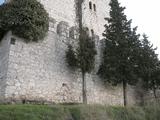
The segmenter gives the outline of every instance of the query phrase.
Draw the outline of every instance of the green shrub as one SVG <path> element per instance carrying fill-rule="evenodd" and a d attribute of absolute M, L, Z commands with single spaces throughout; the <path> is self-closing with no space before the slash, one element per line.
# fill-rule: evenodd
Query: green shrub
<path fill-rule="evenodd" d="M 48 14 L 44 8 L 43 5 L 38 2 L 36 1 L 38 0 L 11 0 L 13 1 L 7 4 L 2 4 L 4 5 L 0 6 L 0 14 L 1 18 L 0 19 L 0 28 L 6 31 L 11 30 L 12 30 L 13 34 L 14 34 L 25 39 L 26 41 L 27 42 L 32 41 L 36 41 L 40 40 L 44 38 L 48 30 L 49 24 L 49 18 Z"/>

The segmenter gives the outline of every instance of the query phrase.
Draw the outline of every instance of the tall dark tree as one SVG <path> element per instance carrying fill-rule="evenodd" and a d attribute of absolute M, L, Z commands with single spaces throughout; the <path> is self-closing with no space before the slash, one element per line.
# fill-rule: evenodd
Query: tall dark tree
<path fill-rule="evenodd" d="M 155 52 L 156 48 L 153 47 L 153 44 L 150 43 L 148 39 L 147 35 L 143 34 L 142 46 L 140 60 L 139 58 L 140 70 L 139 75 L 142 79 L 144 84 L 143 88 L 144 87 L 150 90 L 153 90 L 155 98 L 156 98 L 156 89 L 158 89 L 160 85 L 159 83 L 160 79 L 160 75 L 159 74 L 160 70 L 160 66 L 158 56 Z"/>
<path fill-rule="evenodd" d="M 83 103 L 85 104 L 87 103 L 86 88 L 86 81 L 85 77 L 86 73 L 90 73 L 94 67 L 95 58 L 96 52 L 94 39 L 91 39 L 85 30 L 80 31 L 82 32 L 80 37 L 79 38 L 78 44 L 78 48 L 74 51 L 72 47 L 69 44 L 69 48 L 67 52 L 66 53 L 67 62 L 70 67 L 80 69 L 80 70 L 82 74 L 82 85 Z"/>
<path fill-rule="evenodd" d="M 127 103 L 127 84 L 133 85 L 137 82 L 138 78 L 137 80 L 136 70 L 138 66 L 136 60 L 138 57 L 138 52 L 141 45 L 140 41 L 139 40 L 139 36 L 136 32 L 136 28 L 132 29 L 131 28 L 131 20 L 127 20 L 125 13 L 124 15 L 124 10 L 125 8 L 120 6 L 120 3 L 116 0 L 111 0 L 110 4 L 109 4 L 111 9 L 110 12 L 110 16 L 111 17 L 107 18 L 106 17 L 107 23 L 105 26 L 105 31 L 103 35 L 105 39 L 105 46 L 104 50 L 102 63 L 100 67 L 98 74 L 107 82 L 114 84 L 112 85 L 123 84 L 124 106 L 125 105 L 126 107 Z"/>
<path fill-rule="evenodd" d="M 87 103 L 86 88 L 86 82 L 85 75 L 86 73 L 90 73 L 93 69 L 94 68 L 95 56 L 97 52 L 96 52 L 94 39 L 89 38 L 88 34 L 87 33 L 87 32 L 82 30 L 82 33 L 79 41 L 79 45 L 77 50 L 77 54 L 78 66 L 80 68 L 82 75 L 82 87 L 83 99 L 83 103 Z"/>
<path fill-rule="evenodd" d="M 76 16 L 79 29 L 79 36 L 78 47 L 74 52 L 73 47 L 72 49 L 70 44 L 67 52 L 66 53 L 67 63 L 71 65 L 68 65 L 73 68 L 79 68 L 81 70 L 82 76 L 82 91 L 83 103 L 87 103 L 86 86 L 85 74 L 88 73 L 90 73 L 94 67 L 94 64 L 96 52 L 94 39 L 91 39 L 87 33 L 87 31 L 83 28 L 82 19 L 82 3 L 85 1 L 83 0 L 75 0 L 76 5 Z"/>
<path fill-rule="evenodd" d="M 153 69 L 151 74 L 151 78 L 148 83 L 148 86 L 151 91 L 152 89 L 155 99 L 159 98 L 158 97 L 156 91 L 158 89 L 160 89 L 160 66 L 158 63 L 157 66 Z"/>

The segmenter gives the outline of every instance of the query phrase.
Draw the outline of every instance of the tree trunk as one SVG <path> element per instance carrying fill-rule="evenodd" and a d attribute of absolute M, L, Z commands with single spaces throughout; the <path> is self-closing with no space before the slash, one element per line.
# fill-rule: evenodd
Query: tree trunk
<path fill-rule="evenodd" d="M 123 91 L 124 103 L 125 108 L 127 105 L 127 84 L 125 80 L 123 80 Z"/>
<path fill-rule="evenodd" d="M 82 35 L 83 37 L 82 31 L 83 27 L 82 20 L 82 2 L 83 4 L 84 0 L 76 0 L 76 15 L 78 22 L 79 26 L 78 24 L 79 28 L 79 39 L 83 42 Z M 83 63 L 84 63 L 83 61 L 81 65 L 83 66 L 81 66 L 82 78 L 82 95 L 83 103 L 86 104 L 87 104 L 86 88 L 86 83 L 85 76 L 84 67 L 83 69 L 84 65 Z M 82 53 L 84 53 L 83 46 L 82 47 L 83 43 L 82 45 L 80 47 L 82 51 Z M 84 60 L 84 59 L 85 58 L 81 59 Z"/>
<path fill-rule="evenodd" d="M 153 90 L 154 96 L 157 101 L 156 89 L 154 86 Z"/>
<path fill-rule="evenodd" d="M 86 91 L 86 85 L 85 74 L 86 73 L 82 72 L 82 94 L 83 100 L 83 104 L 87 104 L 87 100 Z"/>

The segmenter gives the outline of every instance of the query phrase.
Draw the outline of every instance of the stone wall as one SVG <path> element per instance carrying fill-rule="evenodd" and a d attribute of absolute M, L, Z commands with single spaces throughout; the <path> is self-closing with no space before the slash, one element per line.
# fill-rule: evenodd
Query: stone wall
<path fill-rule="evenodd" d="M 4 97 L 6 85 L 6 81 L 8 66 L 9 54 L 10 40 L 11 32 L 8 32 L 3 38 L 0 43 L 0 102 Z"/>
<path fill-rule="evenodd" d="M 56 18 L 55 24 L 56 26 L 59 22 L 64 21 L 68 23 L 70 27 L 71 26 L 75 26 L 75 3 L 74 1 L 76 0 L 37 0 L 41 3 L 42 3 L 49 14 L 50 17 L 52 18 Z"/>
<path fill-rule="evenodd" d="M 67 43 L 74 40 L 72 40 L 63 36 L 58 36 L 55 32 L 49 31 L 48 34 L 44 40 L 37 43 L 25 43 L 24 40 L 13 35 L 8 36 L 8 40 L 11 38 L 15 40 L 10 46 L 9 61 L 7 77 L 6 81 L 5 96 L 6 101 L 10 102 L 27 100 L 32 101 L 45 101 L 58 103 L 67 102 L 82 103 L 82 85 L 81 74 L 77 71 L 71 71 L 68 67 L 65 61 L 65 53 L 67 49 Z M 122 88 L 121 86 L 115 87 L 111 87 L 109 84 L 106 88 L 96 74 L 96 69 L 92 74 L 86 76 L 87 86 L 87 93 L 88 103 L 93 104 L 91 103 L 115 105 L 123 105 L 123 99 Z M 134 99 L 133 92 L 129 93 L 130 99 Z M 97 44 L 101 45 L 100 44 L 97 40 Z M 98 63 L 98 57 L 96 62 Z M 98 69 L 98 64 L 97 66 Z"/>
<path fill-rule="evenodd" d="M 16 41 L 15 45 L 11 45 L 10 51 L 9 66 L 8 76 L 7 81 L 6 96 L 7 98 L 11 97 L 15 99 L 33 99 L 35 100 L 44 99 L 48 101 L 60 102 L 66 100 L 66 94 L 72 94 L 73 92 L 71 89 L 72 88 L 75 81 L 72 82 L 70 81 L 75 79 L 76 75 L 69 74 L 69 70 L 68 72 L 67 67 L 66 65 L 65 67 L 64 60 L 66 46 L 63 40 L 59 38 L 60 37 L 55 34 L 49 31 L 48 35 L 43 42 L 35 43 L 29 43 L 27 44 L 21 40 L 21 39 L 14 36 L 15 39 L 16 37 Z M 67 101 L 66 102 L 74 101 L 78 101 L 80 95 L 76 94 L 78 95 L 74 97 L 76 98 L 70 98 L 72 97 L 68 95 Z M 68 86 L 69 83 L 72 83 L 72 87 Z M 78 88 L 77 90 L 75 92 L 79 92 Z M 73 87 L 79 88 L 77 87 L 79 86 L 75 86 Z"/>

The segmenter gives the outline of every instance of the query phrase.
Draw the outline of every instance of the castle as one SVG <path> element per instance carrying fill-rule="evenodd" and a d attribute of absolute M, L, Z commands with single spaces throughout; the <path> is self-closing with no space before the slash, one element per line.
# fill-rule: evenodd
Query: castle
<path fill-rule="evenodd" d="M 49 14 L 50 20 L 49 30 L 47 35 L 44 40 L 37 43 L 25 43 L 22 38 L 12 35 L 12 32 L 9 32 L 5 35 L 0 44 L 0 102 L 21 102 L 25 100 L 34 101 L 45 101 L 59 103 L 82 103 L 82 83 L 81 74 L 77 71 L 71 71 L 68 67 L 65 61 L 65 53 L 67 49 L 67 43 L 76 41 L 76 29 L 75 0 L 38 0 L 42 3 Z M 87 27 L 90 32 L 90 35 L 95 35 L 96 47 L 98 51 L 98 55 L 96 57 L 96 67 L 92 74 L 87 74 L 86 78 L 87 84 L 87 98 L 89 104 L 100 104 L 119 105 L 123 105 L 123 97 L 122 86 L 113 87 L 109 85 L 108 86 L 104 86 L 100 79 L 96 74 L 100 60 L 101 52 L 99 48 L 103 45 L 101 41 L 105 22 L 104 18 L 109 14 L 109 0 L 84 0 L 83 5 L 83 17 L 82 21 L 85 27 Z M 129 103 L 134 104 L 136 98 L 135 97 L 134 90 L 129 86 L 128 95 Z"/>

